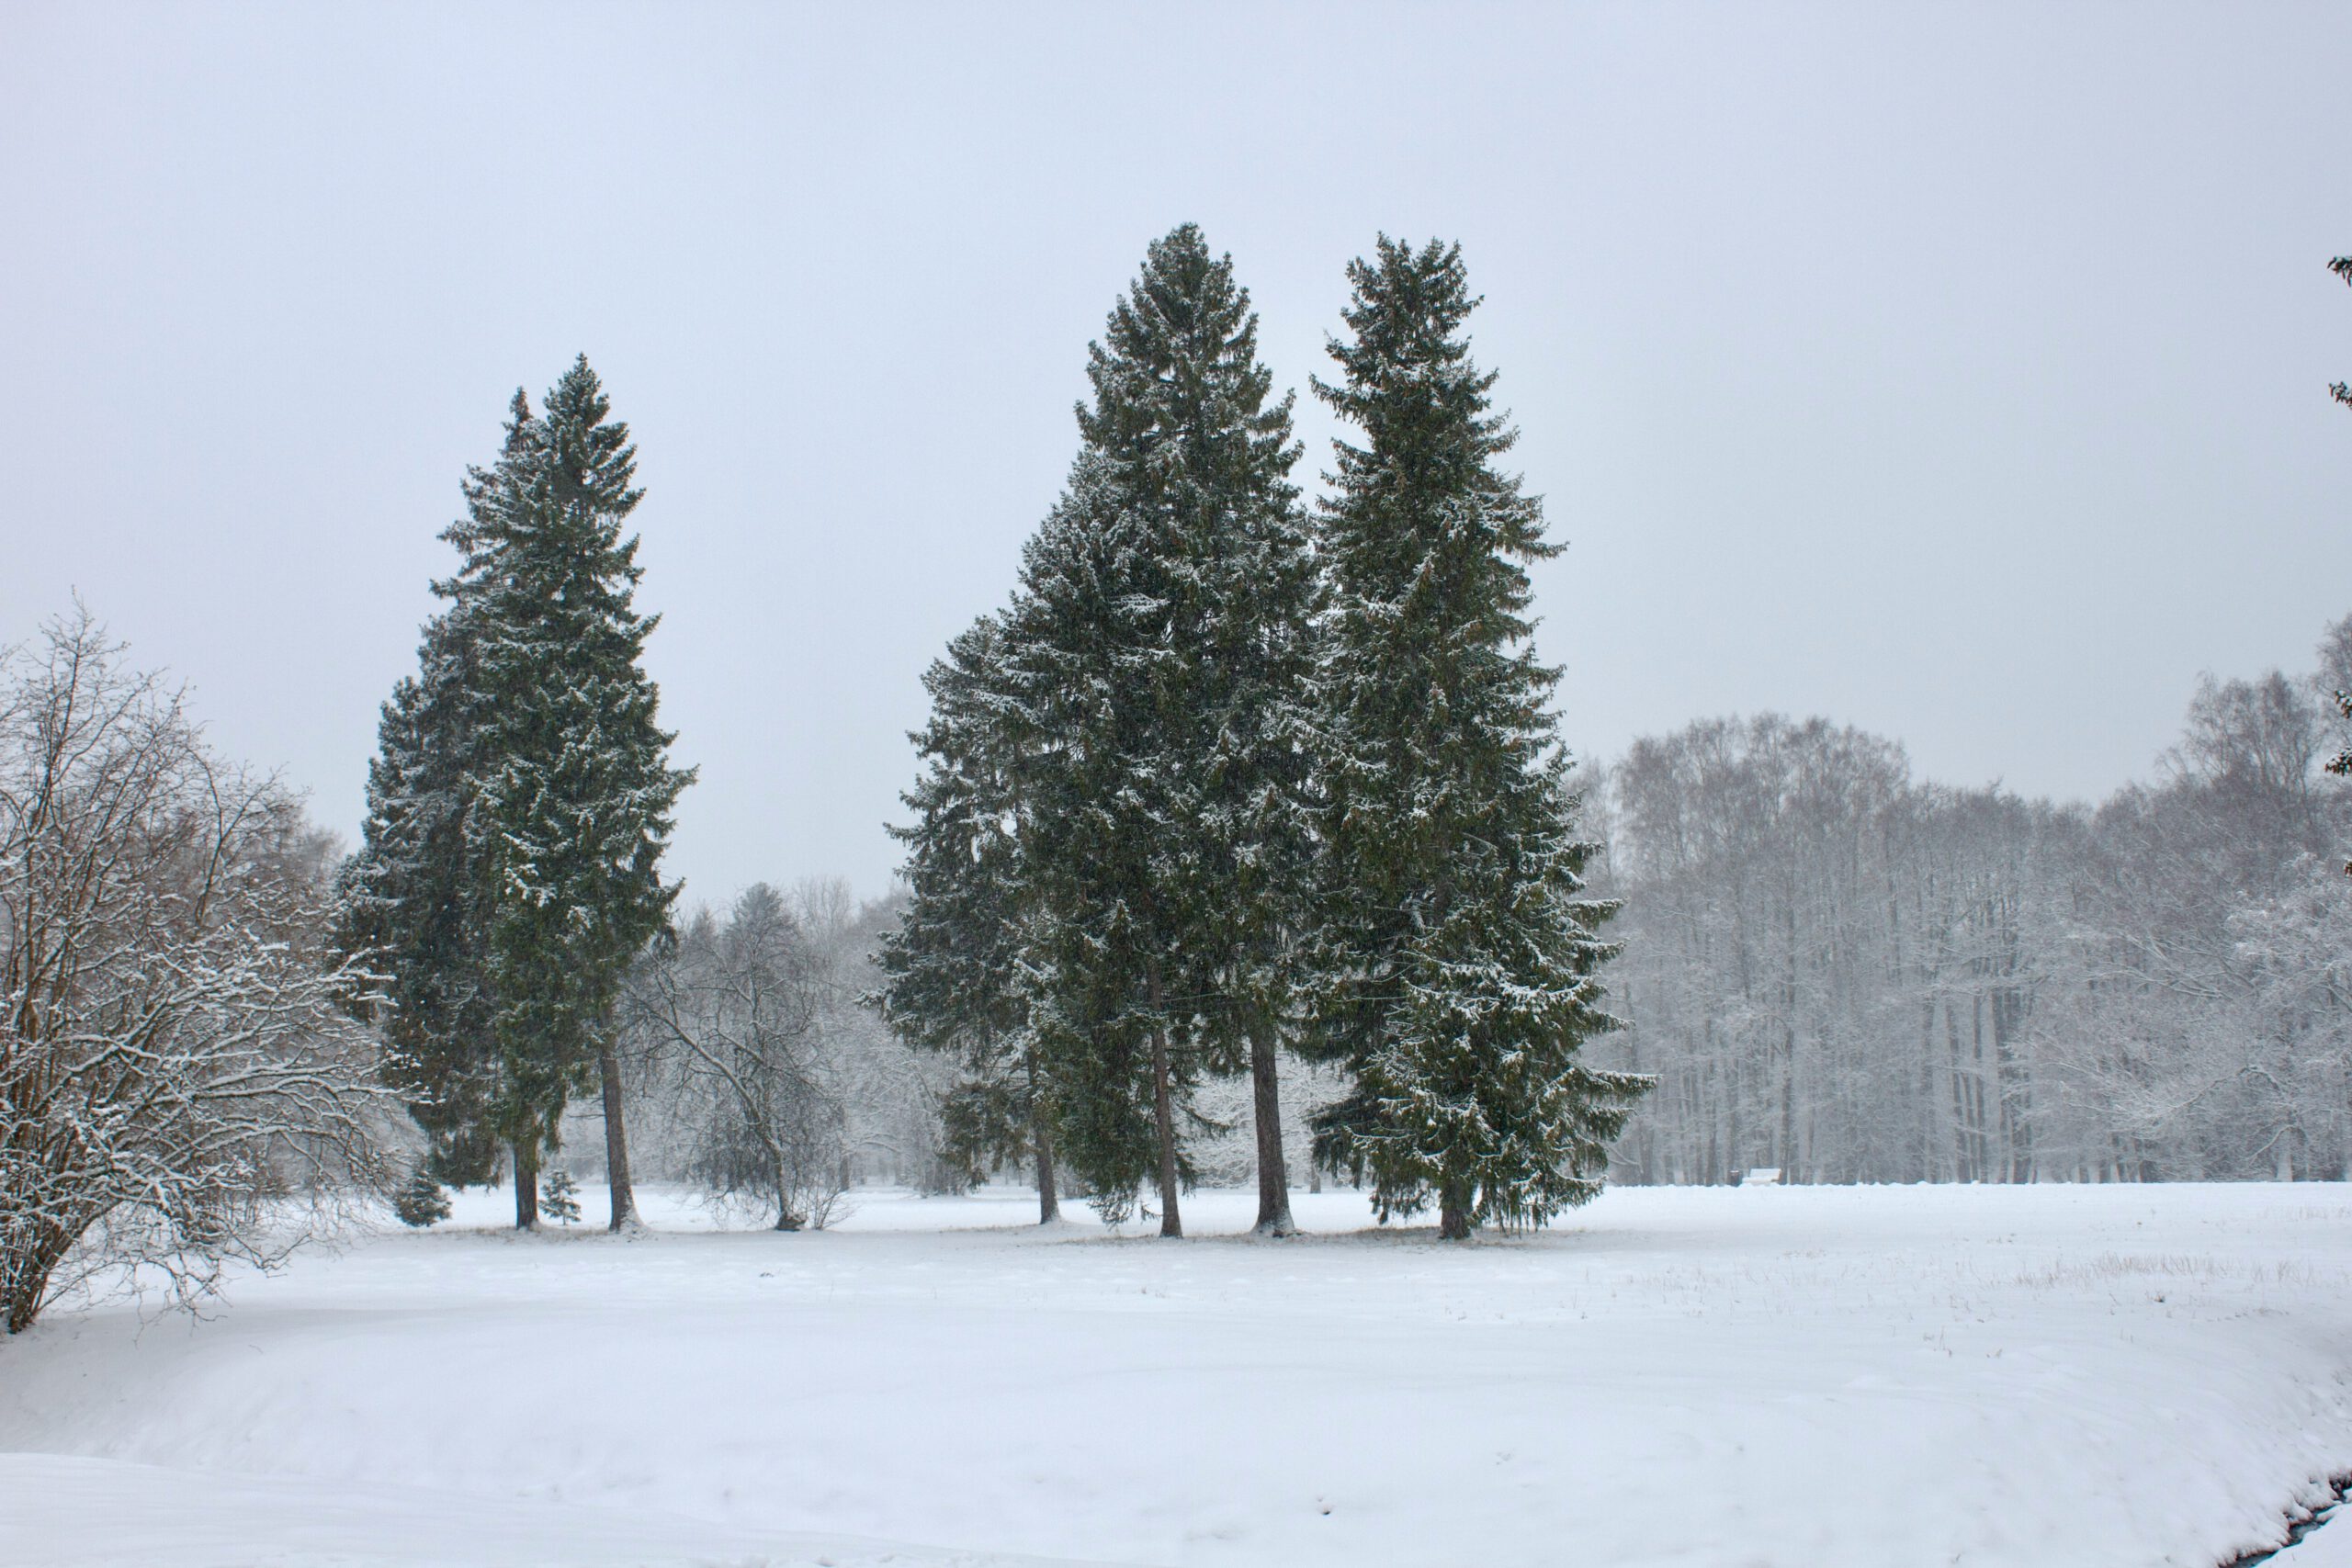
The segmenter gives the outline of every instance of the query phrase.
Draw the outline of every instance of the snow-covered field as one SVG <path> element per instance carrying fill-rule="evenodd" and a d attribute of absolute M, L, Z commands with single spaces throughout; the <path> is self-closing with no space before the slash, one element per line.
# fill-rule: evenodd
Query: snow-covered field
<path fill-rule="evenodd" d="M 2209 1565 L 2282 1535 L 2282 1514 L 2352 1460 L 2352 1192 L 2308 1186 L 1614 1190 L 1542 1237 L 1441 1247 L 1427 1230 L 1375 1231 L 1353 1194 L 1298 1198 L 1306 1238 L 1249 1240 L 1247 1196 L 1203 1192 L 1185 1203 L 1198 1237 L 1177 1244 L 1074 1224 L 1038 1233 L 1019 1192 L 949 1201 L 868 1193 L 827 1234 L 715 1233 L 695 1209 L 654 1194 L 655 1234 L 626 1242 L 592 1230 L 520 1238 L 495 1229 L 503 1194 L 469 1194 L 453 1229 L 388 1233 L 233 1285 L 228 1305 L 201 1324 L 116 1307 L 65 1314 L 0 1348 L 0 1564 L 1003 1564 L 1028 1562 L 1512 1568 Z M 2319 1529 L 2273 1568 L 2352 1561 L 2351 1522 Z"/>

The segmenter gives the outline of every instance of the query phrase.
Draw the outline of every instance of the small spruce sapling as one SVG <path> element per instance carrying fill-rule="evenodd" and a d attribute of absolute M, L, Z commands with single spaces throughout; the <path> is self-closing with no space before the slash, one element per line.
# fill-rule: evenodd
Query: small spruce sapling
<path fill-rule="evenodd" d="M 542 1180 L 539 1207 L 541 1214 L 568 1225 L 577 1222 L 581 1213 L 577 1184 L 568 1172 L 559 1168 L 548 1173 Z"/>
<path fill-rule="evenodd" d="M 393 1200 L 396 1216 L 405 1224 L 418 1228 L 424 1228 L 450 1216 L 451 1205 L 442 1186 L 420 1165 L 406 1186 Z"/>

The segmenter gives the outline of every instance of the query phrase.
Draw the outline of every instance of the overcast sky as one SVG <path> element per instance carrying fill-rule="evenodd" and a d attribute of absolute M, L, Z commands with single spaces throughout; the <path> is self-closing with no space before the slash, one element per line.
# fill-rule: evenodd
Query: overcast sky
<path fill-rule="evenodd" d="M 1516 457 L 1569 551 L 1537 572 L 1541 652 L 1564 664 L 1563 728 L 1583 755 L 1724 712 L 1818 713 L 1903 739 L 1926 775 L 2085 798 L 2151 773 L 2199 673 L 2305 667 L 2323 625 L 2352 608 L 2352 417 L 2324 389 L 2352 373 L 2352 294 L 2324 265 L 2352 247 L 2352 6 L 431 6 L 175 7 L 0 4 L 0 641 L 18 640 L 78 591 L 141 660 L 185 677 L 222 750 L 285 769 L 326 824 L 355 833 L 379 703 L 413 660 L 465 466 L 493 455 L 505 400 L 587 352 L 641 446 L 643 603 L 665 616 L 648 655 L 684 760 L 698 764 L 672 861 L 698 899 L 824 872 L 883 891 L 925 665 L 967 621 L 1000 604 L 1072 457 L 1085 347 L 1155 235 L 1196 220 L 1252 291 L 1277 384 L 1300 388 L 1311 486 L 1332 429 L 1306 391 L 1346 295 L 1341 267 L 1378 233 L 1458 239 L 1482 293 L 1475 344 L 1525 434 Z"/>

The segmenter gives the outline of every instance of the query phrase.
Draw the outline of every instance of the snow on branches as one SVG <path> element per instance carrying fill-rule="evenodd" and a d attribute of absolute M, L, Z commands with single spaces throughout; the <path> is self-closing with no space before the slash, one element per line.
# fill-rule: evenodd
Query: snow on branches
<path fill-rule="evenodd" d="M 121 648 L 79 611 L 48 626 L 33 647 L 0 655 L 0 1310 L 9 1332 L 22 1331 L 60 1294 L 106 1277 L 162 1283 L 181 1305 L 209 1293 L 231 1259 L 268 1267 L 311 1233 L 326 1196 L 379 1178 L 376 1131 L 383 1122 L 370 1033 L 352 1017 L 373 977 L 325 948 L 325 845 L 279 784 L 221 761 L 205 747 L 176 691 L 124 665 Z M 310 1207 L 276 1201 L 310 1194 Z"/>

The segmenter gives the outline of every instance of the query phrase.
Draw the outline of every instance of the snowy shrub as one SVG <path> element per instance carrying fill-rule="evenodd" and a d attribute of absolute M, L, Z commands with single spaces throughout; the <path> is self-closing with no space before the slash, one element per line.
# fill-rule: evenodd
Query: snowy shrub
<path fill-rule="evenodd" d="M 24 1330 L 58 1294 L 101 1275 L 164 1283 L 182 1305 L 210 1291 L 230 1259 L 268 1267 L 305 1236 L 338 1190 L 379 1179 L 383 1093 L 375 1084 L 372 1036 L 351 1016 L 369 977 L 326 950 L 324 848 L 286 790 L 223 762 L 206 749 L 175 691 L 122 667 L 119 651 L 84 614 L 48 626 L 39 645 L 0 661 L 0 1311 L 9 1333 Z"/>

